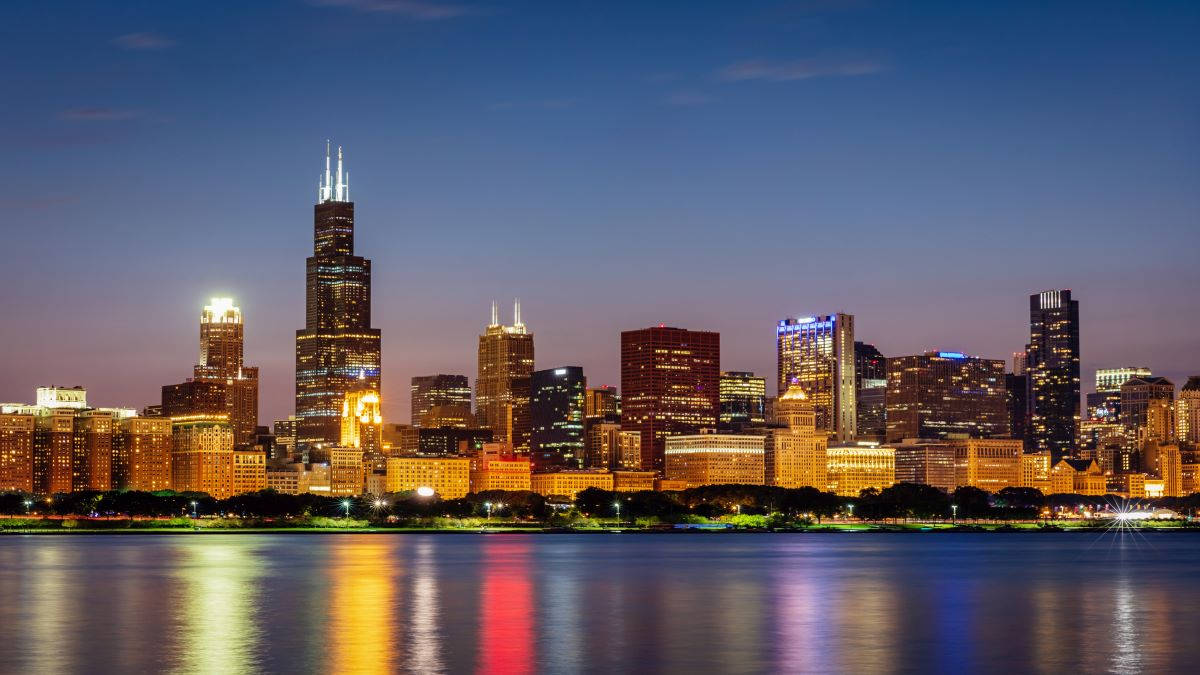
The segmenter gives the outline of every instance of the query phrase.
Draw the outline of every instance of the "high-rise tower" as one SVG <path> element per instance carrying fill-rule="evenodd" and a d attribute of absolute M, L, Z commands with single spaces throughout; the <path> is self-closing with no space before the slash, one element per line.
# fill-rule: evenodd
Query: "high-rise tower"
<path fill-rule="evenodd" d="M 483 334 L 479 336 L 478 359 L 478 374 L 476 382 L 476 414 L 480 425 L 492 430 L 494 441 L 510 443 L 514 451 L 524 453 L 529 452 L 531 427 L 530 408 L 531 389 L 530 378 L 533 371 L 534 357 L 533 337 L 521 320 L 519 299 L 514 305 L 514 324 L 506 327 L 500 323 L 496 306 L 493 302 L 491 321 Z"/>
<path fill-rule="evenodd" d="M 828 431 L 838 441 L 849 441 L 855 439 L 857 423 L 854 330 L 854 316 L 838 312 L 832 315 L 789 318 L 779 321 L 777 331 L 778 391 L 782 394 L 796 383 L 813 404 L 816 412 L 817 428 Z"/>
<path fill-rule="evenodd" d="M 348 173 L 343 171 L 342 149 L 338 147 L 336 175 L 330 171 L 330 150 L 327 144 L 325 171 L 318 185 L 318 201 L 314 208 L 314 255 L 306 259 L 306 327 L 296 335 L 296 414 L 298 419 L 297 440 L 302 443 L 337 443 L 340 439 L 342 414 L 347 393 L 364 390 L 380 392 L 381 368 L 381 331 L 371 327 L 371 261 L 354 254 L 354 203 L 349 200 Z"/>
<path fill-rule="evenodd" d="M 1071 299 L 1071 290 L 1051 290 L 1030 295 L 1030 318 L 1031 336 L 1027 354 L 1031 412 L 1029 436 L 1030 449 L 1037 451 L 1049 450 L 1054 464 L 1064 455 L 1070 455 L 1076 447 L 1080 418 L 1080 342 L 1078 301 Z"/>

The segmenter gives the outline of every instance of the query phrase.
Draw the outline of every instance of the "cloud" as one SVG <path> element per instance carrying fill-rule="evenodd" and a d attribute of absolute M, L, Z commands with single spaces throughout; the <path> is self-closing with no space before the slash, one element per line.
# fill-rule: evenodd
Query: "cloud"
<path fill-rule="evenodd" d="M 121 35 L 111 41 L 120 48 L 131 50 L 159 50 L 171 47 L 176 44 L 174 40 L 160 34 L 151 32 L 139 32 Z"/>
<path fill-rule="evenodd" d="M 558 99 L 544 99 L 524 101 L 503 101 L 490 104 L 486 107 L 490 110 L 531 110 L 535 109 L 548 110 L 553 110 L 569 108 L 575 105 L 575 99 L 560 98 Z"/>
<path fill-rule="evenodd" d="M 142 115 L 139 111 L 127 109 L 118 109 L 102 107 L 81 107 L 62 111 L 59 115 L 60 119 L 72 121 L 116 121 L 132 119 Z"/>
<path fill-rule="evenodd" d="M 474 9 L 466 6 L 447 4 L 425 0 L 309 0 L 310 4 L 317 6 L 340 7 L 368 13 L 389 13 L 425 21 L 449 19 L 475 13 Z"/>
<path fill-rule="evenodd" d="M 677 91 L 668 94 L 664 99 L 667 104 L 677 106 L 697 106 L 706 104 L 714 101 L 713 97 L 703 93 L 694 91 Z"/>
<path fill-rule="evenodd" d="M 745 61 L 732 64 L 718 70 L 716 74 L 718 80 L 729 82 L 735 82 L 759 80 L 776 82 L 793 81 L 821 77 L 857 76 L 882 72 L 888 68 L 882 60 L 866 57 L 843 57 L 837 58 L 817 57 L 784 63 L 774 63 L 762 61 Z"/>

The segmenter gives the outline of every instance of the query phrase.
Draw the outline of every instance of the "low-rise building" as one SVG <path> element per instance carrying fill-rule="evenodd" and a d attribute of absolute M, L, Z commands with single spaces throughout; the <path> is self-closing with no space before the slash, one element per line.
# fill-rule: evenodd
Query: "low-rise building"
<path fill-rule="evenodd" d="M 444 499 L 456 499 L 466 496 L 470 491 L 471 459 L 466 457 L 436 456 L 414 456 L 388 458 L 387 462 L 386 489 L 387 493 L 414 491 L 423 487 L 431 488 L 439 496 Z"/>
<path fill-rule="evenodd" d="M 871 488 L 882 490 L 893 485 L 895 481 L 895 448 L 872 442 L 857 442 L 859 443 L 834 445 L 827 448 L 828 490 L 842 496 L 859 496 L 862 490 Z"/>
<path fill-rule="evenodd" d="M 1101 496 L 1107 493 L 1107 478 L 1094 460 L 1084 460 L 1063 458 L 1051 469 L 1050 484 L 1051 494 L 1075 494 L 1091 496 Z"/>
<path fill-rule="evenodd" d="M 723 434 L 704 433 L 696 435 L 667 436 L 664 453 L 666 479 L 683 481 L 688 488 L 718 484 L 764 484 L 764 474 L 765 436 L 757 435 Z"/>
<path fill-rule="evenodd" d="M 1022 483 L 1022 466 L 1023 442 L 1019 439 L 975 438 L 947 440 L 948 444 L 955 448 L 955 485 L 975 487 L 993 493 L 1009 487 L 1019 487 Z"/>
<path fill-rule="evenodd" d="M 478 493 L 492 490 L 525 491 L 531 490 L 531 466 L 528 457 L 517 456 L 506 450 L 510 446 L 500 443 L 486 444 L 484 450 L 470 460 L 470 493 Z"/>
<path fill-rule="evenodd" d="M 1021 457 L 1021 487 L 1037 489 L 1045 495 L 1051 492 L 1051 453 L 1047 451 L 1023 453 Z"/>
<path fill-rule="evenodd" d="M 251 450 L 235 450 L 232 458 L 233 484 L 233 494 L 241 494 L 260 491 L 267 489 L 266 468 L 266 452 Z"/>
<path fill-rule="evenodd" d="M 613 490 L 619 492 L 651 491 L 655 489 L 655 483 L 656 473 L 652 471 L 624 470 L 613 471 Z"/>
<path fill-rule="evenodd" d="M 579 492 L 589 488 L 596 488 L 609 491 L 614 490 L 614 478 L 611 472 L 600 470 L 563 470 L 554 472 L 536 473 L 531 475 L 531 489 L 539 494 L 548 497 L 554 496 L 563 497 L 573 500 Z"/>
<path fill-rule="evenodd" d="M 304 464 L 299 462 L 278 466 L 268 466 L 265 471 L 265 477 L 267 488 L 283 494 L 301 494 L 309 492 L 310 473 Z"/>

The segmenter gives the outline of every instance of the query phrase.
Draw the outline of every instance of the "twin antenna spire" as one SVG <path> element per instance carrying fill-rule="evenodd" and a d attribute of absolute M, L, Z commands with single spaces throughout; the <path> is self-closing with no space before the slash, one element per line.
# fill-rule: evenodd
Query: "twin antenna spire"
<path fill-rule="evenodd" d="M 521 313 L 520 302 L 519 298 L 514 300 L 514 326 L 517 327 L 523 326 L 521 319 Z M 493 299 L 491 310 L 491 321 L 489 326 L 500 326 L 497 302 Z"/>
<path fill-rule="evenodd" d="M 337 156 L 336 183 L 331 180 L 335 177 L 331 174 L 331 150 L 330 141 L 327 140 L 325 171 L 323 177 L 319 177 L 318 192 L 318 202 L 322 203 L 331 201 L 344 202 L 349 202 L 348 171 L 343 174 L 343 167 L 342 146 L 337 147 Z"/>

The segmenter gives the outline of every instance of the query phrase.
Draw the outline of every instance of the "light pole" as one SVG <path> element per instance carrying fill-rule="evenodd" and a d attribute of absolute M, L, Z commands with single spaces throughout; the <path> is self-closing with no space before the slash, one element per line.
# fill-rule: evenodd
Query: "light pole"
<path fill-rule="evenodd" d="M 489 501 L 484 504 L 486 510 L 487 516 L 487 520 L 490 524 L 492 509 L 492 503 Z"/>
<path fill-rule="evenodd" d="M 848 503 L 849 516 L 852 520 L 853 519 L 853 515 L 854 505 L 853 503 L 849 504 Z"/>
<path fill-rule="evenodd" d="M 952 522 L 956 522 L 956 518 L 957 510 L 958 506 L 956 504 L 952 504 L 951 509 L 952 507 Z"/>
<path fill-rule="evenodd" d="M 32 500 L 27 499 L 24 501 L 24 505 L 26 509 L 26 513 L 29 514 L 33 503 Z"/>
<path fill-rule="evenodd" d="M 194 520 L 198 517 L 197 510 L 198 502 L 194 500 L 190 502 L 192 509 L 192 516 Z"/>
<path fill-rule="evenodd" d="M 620 502 L 618 499 L 614 504 L 616 511 L 617 524 L 619 525 L 621 521 L 620 514 Z"/>
<path fill-rule="evenodd" d="M 348 519 L 350 511 L 351 504 L 351 500 L 347 499 L 344 499 L 341 504 L 344 510 L 344 518 Z"/>

